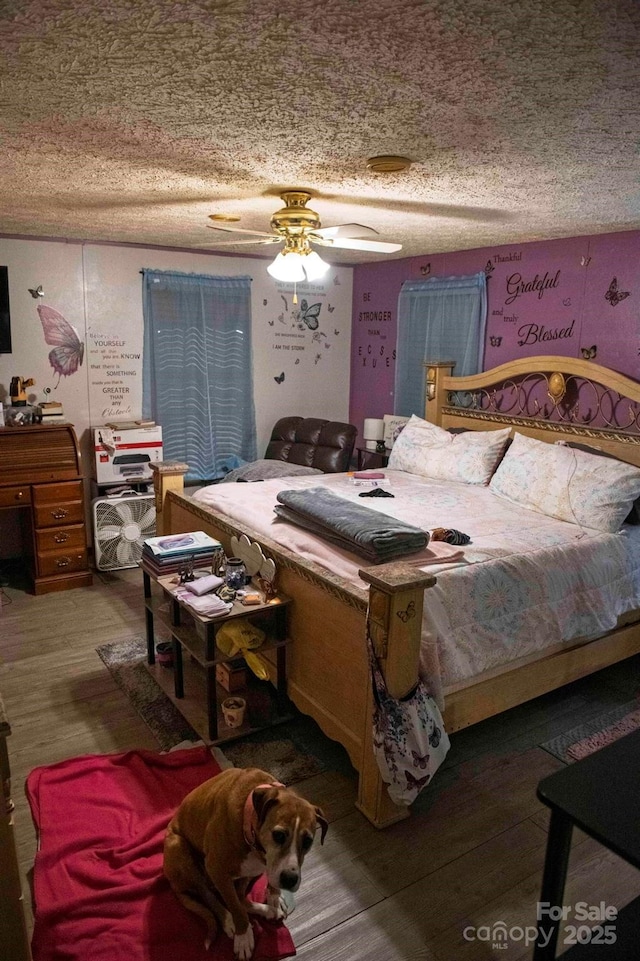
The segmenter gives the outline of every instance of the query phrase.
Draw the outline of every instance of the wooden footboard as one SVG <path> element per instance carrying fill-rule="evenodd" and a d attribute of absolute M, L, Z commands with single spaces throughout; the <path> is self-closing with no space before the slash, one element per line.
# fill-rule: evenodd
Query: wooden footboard
<path fill-rule="evenodd" d="M 327 736 L 343 744 L 359 777 L 357 807 L 377 827 L 382 828 L 408 816 L 408 808 L 392 803 L 374 757 L 372 743 L 372 694 L 366 640 L 368 600 L 370 613 L 370 631 L 390 693 L 399 697 L 407 693 L 417 681 L 424 588 L 436 582 L 435 578 L 401 562 L 362 569 L 363 590 L 348 587 L 343 581 L 246 527 L 241 526 L 177 491 L 176 479 L 185 465 L 154 465 L 159 533 L 177 533 L 201 529 L 220 540 L 228 552 L 232 534 L 244 533 L 262 546 L 265 553 L 276 562 L 278 589 L 294 599 L 290 609 L 289 632 L 293 641 L 288 658 L 288 693 L 297 708 L 314 719 Z M 413 604 L 416 616 L 406 620 L 396 616 Z M 163 487 L 163 477 L 172 478 L 169 492 Z"/>

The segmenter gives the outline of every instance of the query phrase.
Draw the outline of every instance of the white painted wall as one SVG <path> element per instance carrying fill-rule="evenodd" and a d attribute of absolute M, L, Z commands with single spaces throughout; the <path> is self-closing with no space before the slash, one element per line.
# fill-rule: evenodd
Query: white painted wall
<path fill-rule="evenodd" d="M 44 401 L 46 388 L 63 403 L 66 416 L 74 423 L 82 445 L 85 477 L 91 476 L 90 428 L 117 416 L 102 416 L 112 398 L 104 387 L 116 383 L 128 386 L 121 420 L 141 416 L 143 319 L 141 268 L 230 276 L 252 276 L 252 325 L 255 404 L 259 455 L 264 452 L 274 421 L 281 416 L 295 414 L 348 421 L 353 269 L 333 266 L 322 285 L 298 288 L 299 305 L 294 308 L 291 288 L 276 284 L 265 270 L 269 260 L 127 246 L 6 239 L 0 238 L 0 264 L 8 266 L 13 353 L 0 355 L 0 402 L 8 403 L 11 377 L 34 377 L 36 384 L 29 392 L 30 401 Z M 57 310 L 76 330 L 85 347 L 83 364 L 75 374 L 58 379 L 47 357 L 52 347 L 45 342 L 43 327 L 36 309 L 43 303 Z M 320 303 L 317 330 L 311 330 L 300 313 L 305 299 L 309 308 Z M 45 296 L 35 300 L 28 291 L 41 285 Z M 98 346 L 109 341 L 118 344 L 113 347 Z M 130 370 L 131 374 L 116 376 L 119 370 Z"/>

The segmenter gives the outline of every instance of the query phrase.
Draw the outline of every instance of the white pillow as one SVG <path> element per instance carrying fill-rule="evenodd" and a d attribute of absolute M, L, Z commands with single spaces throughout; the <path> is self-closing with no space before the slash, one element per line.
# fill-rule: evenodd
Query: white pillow
<path fill-rule="evenodd" d="M 552 517 L 611 534 L 619 530 L 640 492 L 640 469 L 624 462 L 587 453 L 567 446 L 548 443 L 516 433 L 513 441 L 490 482 L 490 489 L 514 502 Z"/>
<path fill-rule="evenodd" d="M 510 434 L 510 428 L 493 431 L 470 431 L 454 434 L 413 415 L 400 434 L 393 447 L 388 462 L 389 469 L 399 469 L 434 479 L 454 481 L 471 484 L 486 485 L 499 462 Z"/>

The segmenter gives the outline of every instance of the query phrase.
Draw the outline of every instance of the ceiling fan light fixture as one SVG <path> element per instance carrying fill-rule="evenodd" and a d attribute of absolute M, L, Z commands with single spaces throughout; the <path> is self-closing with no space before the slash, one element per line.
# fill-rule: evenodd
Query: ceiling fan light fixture
<path fill-rule="evenodd" d="M 330 268 L 330 265 L 324 261 L 315 251 L 310 250 L 303 258 L 302 266 L 308 281 L 318 280 L 324 276 Z"/>
<path fill-rule="evenodd" d="M 274 279 L 289 283 L 297 283 L 305 280 L 305 272 L 303 268 L 303 258 L 298 252 L 285 250 L 279 253 L 271 264 L 267 267 L 267 271 Z"/>
<path fill-rule="evenodd" d="M 367 160 L 366 165 L 367 169 L 375 173 L 392 173 L 404 171 L 409 169 L 411 165 L 411 160 L 405 157 L 394 155 L 378 155 Z"/>

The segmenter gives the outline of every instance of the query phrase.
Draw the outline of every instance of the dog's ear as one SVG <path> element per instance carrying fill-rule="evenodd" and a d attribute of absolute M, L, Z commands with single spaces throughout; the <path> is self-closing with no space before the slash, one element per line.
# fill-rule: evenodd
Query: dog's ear
<path fill-rule="evenodd" d="M 277 801 L 277 796 L 279 788 L 276 786 L 266 786 L 253 789 L 253 804 L 257 817 L 259 826 L 262 826 L 271 807 L 275 805 Z"/>
<path fill-rule="evenodd" d="M 328 828 L 328 822 L 324 814 L 320 808 L 315 807 L 316 820 L 320 824 L 321 832 L 321 844 L 323 844 Z"/>

